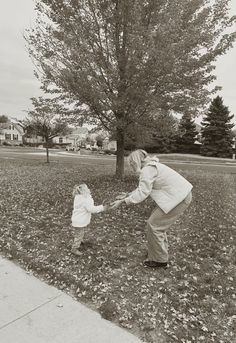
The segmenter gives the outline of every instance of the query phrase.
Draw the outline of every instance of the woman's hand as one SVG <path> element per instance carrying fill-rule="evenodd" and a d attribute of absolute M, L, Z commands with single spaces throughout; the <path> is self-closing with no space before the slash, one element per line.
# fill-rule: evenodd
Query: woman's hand
<path fill-rule="evenodd" d="M 110 209 L 117 209 L 122 203 L 123 201 L 124 203 L 124 197 L 123 199 L 117 200 L 110 204 Z"/>
<path fill-rule="evenodd" d="M 116 197 L 117 200 L 120 200 L 126 198 L 128 195 L 128 193 L 124 192 L 120 192 Z"/>

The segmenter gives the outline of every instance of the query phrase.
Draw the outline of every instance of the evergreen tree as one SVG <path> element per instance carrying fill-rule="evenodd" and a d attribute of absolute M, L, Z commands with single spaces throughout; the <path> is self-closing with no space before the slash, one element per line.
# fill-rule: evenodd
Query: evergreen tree
<path fill-rule="evenodd" d="M 223 157 L 230 157 L 232 153 L 232 132 L 231 130 L 234 125 L 230 123 L 230 122 L 233 117 L 230 113 L 227 107 L 223 105 L 223 101 L 221 97 L 217 96 L 212 102 L 210 106 L 207 114 L 205 118 L 203 118 L 202 125 L 203 126 L 202 131 L 203 144 L 201 148 L 201 154 L 206 156 Z"/>
<path fill-rule="evenodd" d="M 177 121 L 170 113 L 163 111 L 160 113 L 157 111 L 155 111 L 150 118 L 149 121 L 144 120 L 137 123 L 131 128 L 127 132 L 125 143 L 125 148 L 128 150 L 140 149 L 144 149 L 149 152 L 161 153 L 174 152 L 176 151 L 175 142 L 175 137 L 177 129 Z"/>
<path fill-rule="evenodd" d="M 196 126 L 194 121 L 189 113 L 185 113 L 182 117 L 179 124 L 178 133 L 176 141 L 178 150 L 179 152 L 188 153 L 192 153 L 194 144 L 197 134 Z"/>
<path fill-rule="evenodd" d="M 148 147 L 147 147 L 150 152 L 167 153 L 175 152 L 176 150 L 175 138 L 177 131 L 177 125 L 178 127 L 177 119 L 173 117 L 170 113 L 165 113 L 163 110 L 162 113 L 160 113 L 153 118 L 154 122 L 153 124 L 152 139 L 152 143 L 151 147 L 153 151 Z"/>

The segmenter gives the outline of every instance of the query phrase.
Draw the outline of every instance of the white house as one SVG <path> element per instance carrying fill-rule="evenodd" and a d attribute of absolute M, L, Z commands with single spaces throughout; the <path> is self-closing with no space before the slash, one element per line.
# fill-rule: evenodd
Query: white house
<path fill-rule="evenodd" d="M 81 143 L 80 142 L 86 139 L 88 133 L 88 129 L 84 127 L 80 127 L 72 129 L 71 133 L 66 136 L 57 136 L 52 139 L 52 142 L 57 145 L 63 145 L 61 146 L 70 145 L 77 146 Z M 29 137 L 25 136 L 27 137 L 24 138 L 25 142 L 33 144 L 44 144 L 44 139 L 40 136 L 32 135 Z"/>
<path fill-rule="evenodd" d="M 106 150 L 111 150 L 116 151 L 117 149 L 117 141 L 115 140 L 110 140 L 108 139 L 110 138 L 106 137 L 103 142 L 103 149 Z"/>
<path fill-rule="evenodd" d="M 79 146 L 81 142 L 85 140 L 87 137 L 88 133 L 88 129 L 85 127 L 79 127 L 72 129 L 71 133 L 66 136 L 58 136 L 52 139 L 54 144 L 62 145 L 66 145 L 70 144 L 74 146 Z"/>
<path fill-rule="evenodd" d="M 2 123 L 0 127 L 0 144 L 3 144 L 1 143 L 5 142 L 9 143 L 13 145 L 18 145 L 23 143 L 24 128 L 23 130 L 23 128 L 18 121 L 12 118 L 9 118 L 9 122 L 5 123 Z"/>
<path fill-rule="evenodd" d="M 43 144 L 44 142 L 44 141 L 43 137 L 35 135 L 29 135 L 31 136 L 26 136 L 24 137 L 24 141 L 27 143 L 39 145 L 37 144 Z"/>

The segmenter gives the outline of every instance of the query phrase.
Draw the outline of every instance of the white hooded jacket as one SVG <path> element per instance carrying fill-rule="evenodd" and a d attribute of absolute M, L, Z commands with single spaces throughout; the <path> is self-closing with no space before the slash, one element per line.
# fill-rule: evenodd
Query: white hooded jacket
<path fill-rule="evenodd" d="M 141 171 L 139 179 L 139 185 L 125 200 L 127 204 L 133 203 L 137 203 L 141 202 L 145 199 L 150 195 L 151 197 L 162 210 L 166 213 L 170 212 L 174 208 L 181 202 L 185 199 L 192 189 L 193 186 L 183 177 L 178 173 L 164 164 L 160 163 L 158 158 L 154 157 L 153 158 L 147 157 L 145 160 L 145 164 Z"/>
<path fill-rule="evenodd" d="M 72 214 L 72 219 L 71 217 L 73 227 L 84 227 L 88 225 L 90 223 L 91 219 L 91 214 L 94 213 L 98 213 L 104 211 L 104 209 L 103 205 L 98 206 L 94 206 L 94 201 L 91 195 L 83 195 L 79 194 L 75 196 L 74 201 L 74 206 Z"/>

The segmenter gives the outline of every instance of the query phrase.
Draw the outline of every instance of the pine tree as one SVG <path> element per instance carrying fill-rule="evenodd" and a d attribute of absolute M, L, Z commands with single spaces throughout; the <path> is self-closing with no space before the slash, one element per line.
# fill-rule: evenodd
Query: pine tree
<path fill-rule="evenodd" d="M 178 131 L 178 135 L 176 141 L 179 153 L 180 152 L 187 153 L 192 153 L 194 144 L 197 134 L 196 126 L 194 121 L 189 113 L 184 113 L 180 121 Z"/>
<path fill-rule="evenodd" d="M 217 96 L 212 102 L 210 106 L 207 114 L 205 118 L 203 118 L 202 125 L 203 126 L 202 131 L 203 144 L 201 148 L 201 154 L 206 156 L 219 157 L 230 157 L 232 153 L 232 129 L 234 125 L 230 123 L 230 122 L 233 117 L 230 113 L 227 107 L 223 105 L 223 101 L 221 97 Z"/>

